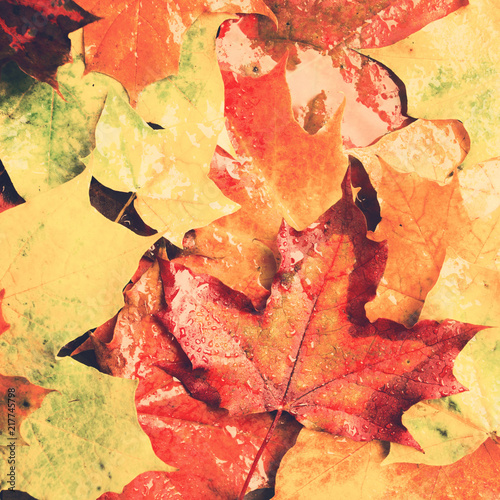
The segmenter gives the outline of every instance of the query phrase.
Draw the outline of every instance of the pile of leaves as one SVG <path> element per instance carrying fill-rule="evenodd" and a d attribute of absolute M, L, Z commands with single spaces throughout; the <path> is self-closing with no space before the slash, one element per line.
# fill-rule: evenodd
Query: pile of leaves
<path fill-rule="evenodd" d="M 0 397 L 0 490 L 19 489 L 38 499 L 254 499 L 498 498 L 500 403 L 500 223 L 499 55 L 500 9 L 496 0 L 327 0 L 237 0 L 174 2 L 167 0 L 0 0 Z"/>

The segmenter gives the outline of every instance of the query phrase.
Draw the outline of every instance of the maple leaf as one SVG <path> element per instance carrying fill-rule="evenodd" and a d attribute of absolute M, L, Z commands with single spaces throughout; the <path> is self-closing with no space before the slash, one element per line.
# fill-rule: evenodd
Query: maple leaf
<path fill-rule="evenodd" d="M 268 74 L 258 78 L 236 76 L 228 72 L 223 72 L 226 94 L 226 113 L 230 132 L 234 140 L 236 153 L 242 158 L 249 158 L 256 173 L 264 178 L 274 207 L 291 226 L 299 230 L 303 229 L 313 222 L 341 197 L 340 181 L 344 176 L 347 166 L 340 135 L 340 124 L 343 106 L 338 109 L 335 115 L 320 132 L 312 136 L 306 133 L 293 117 L 290 98 L 285 79 L 286 57 Z M 303 175 L 304 171 L 312 174 Z"/>
<path fill-rule="evenodd" d="M 437 280 L 447 247 L 451 247 L 462 257 L 474 263 L 493 268 L 499 263 L 498 245 L 500 241 L 500 208 L 494 181 L 498 160 L 494 159 L 454 174 L 453 170 L 463 159 L 467 144 L 462 138 L 461 127 L 448 128 L 449 124 L 418 121 L 405 129 L 391 133 L 372 146 L 347 152 L 360 160 L 370 176 L 371 183 L 377 191 L 382 221 L 370 237 L 379 240 L 388 239 L 390 248 L 388 265 L 375 301 L 366 306 L 370 320 L 383 316 L 411 325 L 416 321 L 426 295 Z M 411 264 L 405 262 L 411 254 Z M 366 181 L 360 184 L 366 189 Z M 461 196 L 465 192 L 466 200 Z"/>
<path fill-rule="evenodd" d="M 288 411 L 305 425 L 361 440 L 382 439 L 416 446 L 415 441 L 401 424 L 401 413 L 420 399 L 447 395 L 465 390 L 452 376 L 452 361 L 459 351 L 481 327 L 446 321 L 442 322 L 422 321 L 410 330 L 385 318 L 370 325 L 364 313 L 364 304 L 372 298 L 385 266 L 386 245 L 368 240 L 363 216 L 350 199 L 351 195 L 344 183 L 345 197 L 314 224 L 300 233 L 284 224 L 277 239 L 282 258 L 265 311 L 256 312 L 246 297 L 231 290 L 210 276 L 195 274 L 174 262 L 161 261 L 162 276 L 168 308 L 157 315 L 175 336 L 196 370 L 202 368 L 207 392 L 214 391 L 219 395 L 220 405 L 234 414 L 268 411 L 275 409 Z M 184 375 L 177 373 L 176 377 L 182 380 Z"/>
<path fill-rule="evenodd" d="M 153 469 L 164 470 L 166 466 L 154 456 L 149 441 L 138 425 L 133 400 L 136 383 L 106 376 L 69 358 L 59 358 L 57 354 L 62 346 L 112 315 L 120 305 L 121 289 L 135 268 L 139 258 L 157 237 L 143 238 L 101 216 L 90 205 L 88 195 L 91 173 L 87 170 L 74 179 L 0 215 L 0 239 L 2 254 L 0 265 L 1 288 L 5 290 L 1 306 L 4 322 L 10 326 L 0 336 L 0 357 L 3 376 L 24 377 L 31 383 L 53 391 L 45 397 L 41 407 L 26 418 L 20 431 L 23 439 L 29 445 L 16 447 L 16 486 L 39 498 L 68 498 L 68 492 L 83 499 L 93 499 L 100 492 L 120 489 L 140 472 Z M 2 460 L 0 489 L 7 486 L 7 460 Z M 0 450 L 5 459 L 9 450 L 3 446 Z"/>
<path fill-rule="evenodd" d="M 434 498 L 440 500 L 455 498 L 496 498 L 500 493 L 497 477 L 500 470 L 500 450 L 490 439 L 474 453 L 453 465 L 441 467 L 411 464 L 380 465 L 387 452 L 384 444 L 379 442 L 360 443 L 304 429 L 300 433 L 296 444 L 284 457 L 277 475 L 275 500 L 328 500 L 332 498 L 350 498 L 358 500 L 384 500 L 390 498 L 413 499 Z"/>
<path fill-rule="evenodd" d="M 10 446 L 14 440 L 17 446 L 25 444 L 19 431 L 20 427 L 27 416 L 28 416 L 40 407 L 45 396 L 52 391 L 32 384 L 26 379 L 22 377 L 7 377 L 0 374 L 0 393 L 1 397 L 0 410 L 0 446 Z M 0 318 L 0 330 L 3 334 L 2 322 L 2 318 Z"/>
<path fill-rule="evenodd" d="M 224 87 L 215 52 L 215 39 L 221 23 L 233 17 L 223 13 L 204 13 L 196 20 L 185 34 L 182 42 L 178 73 L 148 86 L 139 94 L 136 110 L 143 119 L 158 125 L 165 129 L 173 129 L 188 130 L 194 144 L 203 142 L 205 144 L 211 139 L 210 146 L 214 151 L 217 138 L 224 128 Z"/>
<path fill-rule="evenodd" d="M 325 116 L 331 116 L 345 96 L 346 106 L 342 131 L 346 147 L 366 146 L 388 131 L 400 128 L 409 122 L 402 114 L 399 88 L 382 66 L 355 52 L 352 48 L 382 46 L 401 39 L 430 22 L 443 16 L 464 4 L 466 0 L 404 2 L 363 0 L 346 3 L 334 0 L 320 3 L 305 1 L 267 1 L 278 19 L 278 29 L 264 18 L 249 16 L 222 34 L 219 45 L 220 61 L 236 73 L 268 72 L 273 66 L 272 62 L 281 58 L 286 51 L 290 52 L 287 80 L 292 91 L 294 111 L 302 126 L 312 134 L 325 122 Z M 314 104 L 319 99 L 321 103 L 318 110 Z"/>
<path fill-rule="evenodd" d="M 76 59 L 73 63 L 62 66 L 57 73 L 58 88 L 64 99 L 53 89 L 45 83 L 34 80 L 17 69 L 14 64 L 3 67 L 0 85 L 0 156 L 18 192 L 26 199 L 66 182 L 84 170 L 85 166 L 80 160 L 83 156 L 87 156 L 94 146 L 94 131 L 108 91 L 112 88 L 118 93 L 123 91 L 121 85 L 107 76 L 94 73 L 84 76 L 84 66 L 81 60 Z"/>
<path fill-rule="evenodd" d="M 1 0 L 0 5 L 0 68 L 8 61 L 15 61 L 24 72 L 41 81 L 48 83 L 58 90 L 58 83 L 55 77 L 57 68 L 61 65 L 71 60 L 69 33 L 97 20 L 98 18 L 87 12 L 71 0 L 58 0 L 50 2 L 41 2 L 37 0 Z"/>
<path fill-rule="evenodd" d="M 140 424 L 152 441 L 153 447 L 158 456 L 166 462 L 179 468 L 176 472 L 146 472 L 127 485 L 121 494 L 106 493 L 99 500 L 148 498 L 167 490 L 172 497 L 215 499 L 236 497 L 248 471 L 248 462 L 252 460 L 272 421 L 272 417 L 265 414 L 231 418 L 226 410 L 213 408 L 192 398 L 179 383 L 156 366 L 159 359 L 171 366 L 190 364 L 175 340 L 153 315 L 164 307 L 163 290 L 158 263 L 144 264 L 135 276 L 137 282 L 125 290 L 125 306 L 117 316 L 100 327 L 91 335 L 89 344 L 94 348 L 100 368 L 114 376 L 140 380 L 135 397 Z M 300 426 L 290 419 L 281 420 L 276 434 L 264 456 L 263 466 L 252 482 L 253 489 L 266 486 L 274 479 L 274 473 L 282 455 L 294 442 Z M 232 469 L 229 475 L 223 463 Z"/>
<path fill-rule="evenodd" d="M 80 5 L 102 19 L 85 28 L 86 60 L 88 71 L 94 70 L 108 74 L 120 81 L 128 91 L 131 101 L 134 105 L 138 95 L 144 87 L 177 72 L 182 38 L 193 22 L 204 12 L 222 12 L 232 14 L 239 12 L 247 12 L 268 15 L 274 19 L 273 14 L 261 0 L 244 1 L 240 0 L 228 0 L 221 2 L 214 2 L 207 0 L 194 0 L 180 4 L 169 0 L 162 2 L 154 0 L 128 2 L 124 0 L 79 0 Z"/>
<path fill-rule="evenodd" d="M 280 41 L 277 45 L 284 50 L 273 51 L 276 40 L 257 37 L 258 22 L 256 16 L 244 16 L 237 22 L 233 22 L 221 32 L 217 44 L 219 61 L 223 70 L 233 72 L 237 77 L 266 74 L 275 67 L 277 59 L 284 55 L 285 49 L 289 49 L 291 55 L 288 60 L 286 78 L 291 93 L 293 113 L 298 123 L 310 134 L 317 133 L 345 100 L 346 111 L 342 121 L 342 132 L 344 143 L 350 147 L 367 145 L 389 130 L 401 127 L 407 120 L 401 113 L 401 104 L 398 87 L 381 65 L 361 56 L 354 51 L 349 52 L 349 61 L 341 64 L 336 61 L 332 62 L 332 57 L 307 45 Z M 364 127 L 358 126 L 361 121 Z"/>
<path fill-rule="evenodd" d="M 421 402 L 409 409 L 403 416 L 403 422 L 425 451 L 425 455 L 415 455 L 406 446 L 391 446 L 391 452 L 384 463 L 411 462 L 441 465 L 452 463 L 475 450 L 490 436 L 496 441 L 500 426 L 500 395 L 497 381 L 500 375 L 498 350 L 500 332 L 498 327 L 482 332 L 472 340 L 458 356 L 454 368 L 455 376 L 469 388 L 469 392 L 436 400 Z M 471 321 L 480 324 L 497 327 L 500 323 L 498 298 L 500 291 L 500 273 L 466 261 L 449 250 L 438 281 L 428 296 L 422 313 L 422 317 L 439 319 L 445 316 L 462 321 Z"/>
<path fill-rule="evenodd" d="M 465 156 L 460 128 L 454 127 L 449 123 L 434 124 L 418 121 L 406 128 L 389 134 L 372 146 L 347 151 L 362 163 L 377 194 L 382 220 L 370 237 L 378 241 L 388 240 L 389 254 L 386 270 L 375 301 L 367 305 L 368 317 L 373 320 L 379 317 L 386 317 L 410 326 L 415 323 L 427 294 L 437 280 L 448 246 L 458 247 L 470 229 L 470 220 L 462 204 L 462 199 L 457 176 L 453 176 L 447 184 L 443 184 L 450 171 L 457 167 Z M 439 180 L 428 180 L 426 176 Z M 436 142 L 440 137 L 444 141 Z"/>
<path fill-rule="evenodd" d="M 229 17 L 225 14 L 207 14 L 200 17 L 188 32 L 182 50 L 180 75 L 151 86 L 142 93 L 138 109 L 149 119 L 160 125 L 165 130 L 154 130 L 119 96 L 110 93 L 96 128 L 96 149 L 83 161 L 92 166 L 94 176 L 107 187 L 119 191 L 136 191 L 135 208 L 145 223 L 159 231 L 178 246 L 182 246 L 182 238 L 188 230 L 205 225 L 220 217 L 233 212 L 239 207 L 226 198 L 207 175 L 218 137 L 224 126 L 223 106 L 223 86 L 214 51 L 214 38 L 220 23 Z M 195 85 L 190 78 L 201 69 L 209 74 L 209 81 L 205 86 Z"/>
<path fill-rule="evenodd" d="M 91 167 L 96 178 L 104 185 L 117 191 L 136 191 L 135 208 L 145 223 L 154 228 L 178 246 L 182 246 L 182 239 L 187 230 L 205 225 L 217 218 L 237 210 L 238 206 L 225 197 L 207 175 L 204 166 L 208 166 L 212 153 L 211 147 L 190 147 L 189 132 L 181 133 L 176 139 L 174 131 L 152 130 L 123 99 L 110 93 L 96 128 L 96 149 L 83 161 Z"/>
<path fill-rule="evenodd" d="M 418 32 L 392 46 L 379 49 L 366 50 L 362 52 L 390 67 L 404 82 L 408 95 L 408 112 L 411 116 L 432 119 L 460 119 L 464 124 L 471 138 L 471 149 L 464 163 L 465 167 L 498 155 L 500 143 L 498 115 L 494 110 L 498 108 L 500 97 L 498 81 L 498 53 L 496 49 L 499 38 L 500 7 L 495 0 L 471 0 L 470 4 L 440 20 L 433 22 Z"/>
<path fill-rule="evenodd" d="M 275 249 L 274 241 L 277 235 L 282 219 L 279 213 L 274 208 L 266 183 L 256 174 L 248 163 L 241 163 L 235 160 L 218 148 L 210 166 L 210 177 L 224 194 L 239 204 L 242 208 L 233 214 L 219 219 L 207 226 L 187 235 L 183 242 L 184 250 L 174 260 L 197 272 L 207 273 L 219 279 L 228 286 L 247 295 L 258 309 L 262 309 L 269 295 L 269 289 L 276 270 Z"/>

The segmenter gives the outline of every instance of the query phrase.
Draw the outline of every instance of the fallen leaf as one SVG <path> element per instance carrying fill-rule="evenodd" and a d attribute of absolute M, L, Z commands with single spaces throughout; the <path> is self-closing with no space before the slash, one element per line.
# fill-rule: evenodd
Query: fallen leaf
<path fill-rule="evenodd" d="M 0 233 L 2 252 L 0 266 L 1 286 L 5 291 L 1 305 L 2 315 L 9 328 L 0 335 L 0 357 L 3 376 L 24 377 L 31 383 L 53 391 L 45 397 L 41 407 L 26 418 L 21 429 L 21 436 L 28 445 L 16 448 L 16 487 L 38 498 L 68 499 L 68 492 L 80 499 L 93 499 L 101 492 L 112 490 L 118 491 L 134 477 L 145 470 L 165 470 L 166 465 L 154 455 L 149 441 L 138 425 L 133 399 L 136 383 L 113 378 L 66 357 L 61 359 L 56 355 L 65 344 L 114 314 L 121 302 L 121 289 L 135 268 L 140 257 L 158 237 L 143 238 L 104 218 L 90 206 L 88 195 L 91 173 L 86 171 L 74 179 L 0 215 Z M 7 460 L 1 460 L 0 489 L 7 487 Z M 5 459 L 8 449 L 2 446 L 1 451 Z"/>
<path fill-rule="evenodd" d="M 335 115 L 320 132 L 312 136 L 303 130 L 293 117 L 290 99 L 285 80 L 285 58 L 271 72 L 259 78 L 236 76 L 231 73 L 223 72 L 226 94 L 226 114 L 235 151 L 242 160 L 251 162 L 255 175 L 264 178 L 274 208 L 295 229 L 300 230 L 312 223 L 341 197 L 340 183 L 347 169 L 347 160 L 343 152 L 340 129 L 343 106 L 338 109 Z"/>
<path fill-rule="evenodd" d="M 159 125 L 163 128 L 181 131 L 188 130 L 193 144 L 210 142 L 212 150 L 215 150 L 217 139 L 224 128 L 224 85 L 217 61 L 215 49 L 215 38 L 222 22 L 232 18 L 227 13 L 204 13 L 196 20 L 185 34 L 181 48 L 178 73 L 174 75 L 152 84 L 145 88 L 139 96 L 136 110 L 144 120 Z"/>
<path fill-rule="evenodd" d="M 276 35 L 271 32 L 261 36 L 258 31 L 259 23 L 257 16 L 244 16 L 237 22 L 228 22 L 229 27 L 222 32 L 217 41 L 218 55 L 222 70 L 233 72 L 238 78 L 242 76 L 261 76 L 268 73 L 276 66 L 276 62 L 288 50 L 290 54 L 287 65 L 286 80 L 290 90 L 293 113 L 296 120 L 309 134 L 315 134 L 335 113 L 345 99 L 345 112 L 342 118 L 342 133 L 344 144 L 349 147 L 366 146 L 388 131 L 401 127 L 409 120 L 401 114 L 400 89 L 381 65 L 353 51 L 344 51 L 340 62 L 316 47 L 296 41 L 276 39 Z M 322 98 L 323 108 L 311 107 L 311 102 Z M 317 122 L 313 127 L 311 117 Z"/>
<path fill-rule="evenodd" d="M 407 462 L 440 465 L 450 464 L 475 450 L 490 436 L 496 441 L 500 428 L 500 387 L 498 382 L 500 378 L 499 363 L 500 330 L 495 328 L 480 333 L 466 346 L 456 359 L 454 373 L 458 380 L 469 388 L 468 392 L 459 395 L 419 403 L 408 410 L 403 416 L 403 423 L 423 448 L 426 454 L 415 454 L 408 447 L 391 445 L 391 452 L 384 463 Z M 499 308 L 500 284 L 500 273 L 465 261 L 449 250 L 438 281 L 429 294 L 422 312 L 422 317 L 436 319 L 445 317 L 463 321 L 472 321 L 477 324 L 496 326 L 500 324 Z"/>
<path fill-rule="evenodd" d="M 273 420 L 271 416 L 264 414 L 241 417 L 231 417 L 226 410 L 214 408 L 191 397 L 178 381 L 157 366 L 159 360 L 172 370 L 189 362 L 175 340 L 155 317 L 155 313 L 165 307 L 158 262 L 147 268 L 138 281 L 125 292 L 125 306 L 115 318 L 97 329 L 90 337 L 100 368 L 115 376 L 140 380 L 135 399 L 139 422 L 150 438 L 156 454 L 165 462 L 176 466 L 180 470 L 173 472 L 146 472 L 127 485 L 121 494 L 107 493 L 100 500 L 151 498 L 155 495 L 168 493 L 171 498 L 202 498 L 206 499 L 235 498 L 239 492 L 249 470 L 249 466 Z M 252 489 L 273 485 L 275 471 L 284 452 L 293 445 L 300 426 L 289 417 L 285 417 L 281 421 L 252 483 Z"/>
<path fill-rule="evenodd" d="M 432 121 L 428 120 L 417 120 L 406 127 L 384 136 L 375 143 L 367 148 L 348 150 L 347 154 L 352 154 L 365 163 L 372 183 L 376 185 L 380 180 L 377 174 L 377 166 L 372 166 L 376 161 L 376 157 L 381 158 L 395 170 L 402 173 L 416 173 L 421 178 L 441 184 L 449 184 L 454 171 L 463 161 L 467 154 L 470 146 L 467 133 L 461 123 L 455 120 Z"/>
<path fill-rule="evenodd" d="M 207 175 L 208 166 L 213 153 L 210 141 L 205 149 L 203 143 L 194 148 L 190 140 L 188 131 L 182 131 L 177 138 L 175 130 L 154 130 L 118 95 L 110 92 L 96 128 L 96 149 L 83 161 L 92 168 L 93 174 L 99 182 L 116 191 L 132 191 L 136 192 L 135 208 L 143 221 L 178 246 L 182 246 L 182 238 L 188 230 L 205 225 L 217 218 L 235 211 L 238 206 L 225 197 Z"/>
<path fill-rule="evenodd" d="M 26 444 L 23 439 L 20 433 L 20 428 L 26 418 L 32 413 L 40 407 L 45 396 L 52 391 L 33 384 L 23 377 L 11 377 L 0 375 L 0 446 L 8 447 L 12 445 L 19 446 Z M 11 455 L 9 447 L 9 459 L 12 454 L 15 460 L 15 449 Z M 0 317 L 0 328 L 2 321 Z M 3 328 L 0 329 L 3 334 Z"/>
<path fill-rule="evenodd" d="M 248 162 L 240 163 L 218 149 L 213 158 L 210 168 L 210 177 L 225 195 L 240 205 L 241 209 L 233 214 L 223 217 L 185 237 L 183 244 L 183 252 L 174 260 L 196 272 L 207 273 L 219 279 L 228 286 L 247 295 L 257 309 L 262 309 L 269 295 L 269 290 L 276 271 L 275 248 L 275 239 L 282 221 L 280 214 L 274 208 L 266 184 L 253 170 Z"/>
<path fill-rule="evenodd" d="M 410 326 L 416 322 L 427 294 L 437 280 L 448 246 L 458 246 L 470 229 L 470 221 L 463 206 L 457 177 L 453 175 L 448 184 L 443 184 L 447 170 L 458 167 L 465 155 L 460 142 L 461 137 L 453 129 L 446 132 L 446 126 L 416 122 L 407 128 L 390 134 L 374 145 L 367 148 L 352 150 L 348 152 L 361 161 L 377 194 L 382 219 L 374 232 L 368 234 L 376 241 L 388 240 L 389 256 L 385 273 L 377 292 L 377 298 L 367 306 L 368 317 L 372 321 L 380 317 L 386 317 Z M 439 130 L 445 136 L 443 144 L 437 145 L 429 139 L 429 133 L 438 135 Z M 427 180 L 425 176 L 435 177 L 439 182 Z M 400 146 L 402 142 L 407 145 L 404 149 Z"/>
<path fill-rule="evenodd" d="M 37 0 L 1 0 L 0 5 L 0 68 L 8 61 L 15 61 L 25 73 L 58 89 L 58 83 L 55 77 L 58 67 L 71 60 L 69 33 L 97 20 L 95 16 L 87 12 L 71 0 L 60 0 L 49 2 L 41 2 Z"/>
<path fill-rule="evenodd" d="M 386 258 L 386 245 L 368 240 L 363 216 L 350 199 L 352 195 L 344 184 L 346 191 L 343 199 L 306 230 L 299 233 L 284 223 L 277 240 L 282 259 L 265 311 L 256 312 L 246 297 L 230 289 L 208 275 L 197 275 L 175 262 L 160 261 L 167 308 L 158 315 L 189 357 L 194 370 L 202 369 L 211 394 L 218 394 L 220 405 L 236 415 L 277 409 L 289 412 L 306 426 L 361 440 L 384 439 L 416 446 L 411 436 L 401 424 L 401 414 L 416 401 L 463 391 L 463 387 L 452 377 L 452 362 L 457 353 L 480 328 L 455 322 L 419 322 L 412 330 L 384 318 L 370 324 L 364 313 L 364 306 L 373 296 L 384 269 Z M 175 376 L 180 379 L 190 376 L 189 371 Z"/>
<path fill-rule="evenodd" d="M 386 132 L 397 129 L 409 123 L 403 114 L 399 88 L 385 68 L 352 50 L 361 47 L 379 47 L 400 40 L 434 20 L 441 18 L 464 4 L 466 0 L 425 0 L 413 2 L 401 1 L 358 0 L 348 3 L 336 0 L 321 2 L 277 0 L 267 2 L 278 19 L 278 28 L 264 17 L 248 16 L 221 34 L 219 45 L 219 58 L 225 68 L 242 75 L 267 73 L 287 50 L 289 55 L 287 79 L 291 92 L 295 117 L 310 133 L 314 133 L 305 120 L 306 113 L 316 115 L 316 110 L 309 108 L 309 101 L 325 94 L 325 110 L 318 114 L 320 122 L 333 115 L 344 98 L 347 103 L 342 125 L 344 144 L 349 147 L 367 146 Z"/>
<path fill-rule="evenodd" d="M 98 71 L 112 76 L 122 83 L 129 94 L 131 102 L 135 104 L 138 94 L 148 85 L 178 71 L 181 41 L 185 33 L 196 19 L 205 12 L 222 12 L 231 14 L 245 12 L 267 15 L 274 19 L 273 14 L 261 0 L 227 0 L 220 2 L 205 0 L 194 0 L 180 4 L 170 0 L 162 2 L 156 0 L 136 1 L 131 2 L 123 0 L 79 0 L 80 5 L 102 19 L 85 28 L 85 48 L 87 71 Z"/>
<path fill-rule="evenodd" d="M 485 443 L 473 454 L 452 465 L 439 467 L 411 464 L 396 464 L 385 466 L 379 466 L 387 452 L 385 444 L 380 442 L 360 443 L 304 429 L 299 435 L 296 445 L 285 455 L 277 475 L 275 500 L 328 500 L 332 498 L 348 498 L 354 500 L 385 500 L 389 498 L 397 498 L 403 500 L 413 500 L 428 499 L 445 500 L 456 498 L 471 500 L 478 498 L 493 500 L 500 494 L 498 480 L 500 453 L 499 447 L 489 440 Z"/>
<path fill-rule="evenodd" d="M 408 112 L 410 116 L 431 119 L 460 119 L 471 137 L 471 149 L 463 164 L 465 168 L 498 155 L 500 143 L 498 115 L 495 111 L 500 103 L 498 77 L 498 50 L 500 11 L 499 4 L 494 0 L 471 0 L 470 4 L 443 18 L 428 25 L 420 31 L 389 47 L 361 51 L 391 68 L 405 84 L 408 95 Z"/>
<path fill-rule="evenodd" d="M 84 76 L 84 65 L 80 59 L 74 62 L 60 67 L 57 74 L 58 88 L 64 99 L 46 83 L 36 81 L 23 73 L 13 64 L 6 65 L 2 70 L 0 85 L 0 156 L 19 194 L 27 199 L 70 180 L 84 170 L 85 166 L 79 159 L 89 154 L 94 145 L 94 131 L 108 91 L 112 88 L 119 92 L 123 90 L 117 82 L 108 77 L 95 73 Z"/>

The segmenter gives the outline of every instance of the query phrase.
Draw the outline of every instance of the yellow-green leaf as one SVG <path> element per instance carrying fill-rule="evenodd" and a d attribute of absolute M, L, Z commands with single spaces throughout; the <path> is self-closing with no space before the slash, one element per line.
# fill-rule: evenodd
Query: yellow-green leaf
<path fill-rule="evenodd" d="M 84 76 L 84 63 L 80 60 L 76 60 L 59 68 L 57 78 L 62 97 L 47 83 L 36 81 L 24 73 L 13 63 L 2 68 L 0 87 L 0 157 L 19 194 L 27 199 L 66 182 L 82 172 L 85 166 L 79 159 L 89 154 L 94 145 L 94 130 L 110 87 L 125 95 L 121 85 L 110 77 L 97 73 L 91 73 Z"/>
<path fill-rule="evenodd" d="M 407 462 L 443 465 L 452 463 L 478 448 L 489 437 L 495 437 L 500 430 L 500 337 L 500 328 L 493 328 L 479 333 L 459 354 L 454 364 L 454 375 L 469 391 L 461 394 L 436 400 L 425 401 L 411 407 L 403 416 L 403 423 L 423 448 L 425 454 L 401 445 L 391 444 L 391 451 L 384 463 Z M 441 320 L 447 318 L 491 326 L 500 326 L 500 273 L 496 270 L 484 268 L 466 261 L 449 249 L 437 283 L 428 295 L 420 319 Z"/>
<path fill-rule="evenodd" d="M 237 210 L 239 206 L 224 196 L 207 174 L 217 137 L 213 145 L 191 140 L 189 132 L 180 130 L 178 135 L 176 127 L 170 130 L 152 130 L 121 97 L 110 92 L 96 130 L 96 149 L 84 161 L 92 167 L 93 174 L 101 183 L 114 190 L 137 192 L 135 208 L 144 221 L 178 246 L 182 246 L 182 238 L 188 230 L 205 226 L 214 220 Z"/>
<path fill-rule="evenodd" d="M 471 138 L 471 149 L 463 164 L 468 166 L 499 155 L 500 149 L 500 81 L 499 77 L 500 55 L 500 3 L 496 0 L 471 0 L 468 5 L 441 19 L 429 24 L 420 31 L 389 47 L 360 51 L 386 65 L 400 77 L 405 84 L 408 96 L 408 112 L 410 116 L 431 119 L 460 119 L 464 124 Z"/>
<path fill-rule="evenodd" d="M 109 377 L 67 358 L 60 359 L 57 354 L 66 343 L 113 316 L 122 304 L 121 290 L 133 273 L 141 256 L 154 241 L 155 237 L 143 238 L 104 218 L 91 207 L 88 196 L 91 174 L 86 170 L 74 179 L 0 215 L 0 288 L 5 290 L 1 306 L 2 316 L 9 327 L 0 337 L 0 366 L 5 376 L 22 376 L 32 383 L 55 391 L 44 398 L 41 408 L 28 416 L 20 429 L 22 438 L 27 444 L 16 449 L 16 487 L 40 499 L 93 499 L 106 490 L 119 491 L 136 475 L 148 470 L 165 470 L 165 464 L 155 457 L 148 439 L 138 425 L 134 402 L 135 383 Z M 0 489 L 6 487 L 6 468 L 1 473 Z M 3 447 L 0 452 L 4 454 L 9 450 Z"/>
<path fill-rule="evenodd" d="M 188 147 L 192 147 L 193 142 L 200 143 L 211 139 L 214 150 L 219 134 L 224 130 L 224 85 L 216 57 L 215 44 L 216 35 L 220 24 L 234 16 L 222 13 L 205 13 L 200 16 L 187 32 L 183 40 L 178 74 L 149 85 L 139 96 L 136 110 L 148 122 L 152 122 L 171 130 L 179 136 L 189 131 L 190 137 Z M 180 138 L 186 140 L 185 136 Z"/>

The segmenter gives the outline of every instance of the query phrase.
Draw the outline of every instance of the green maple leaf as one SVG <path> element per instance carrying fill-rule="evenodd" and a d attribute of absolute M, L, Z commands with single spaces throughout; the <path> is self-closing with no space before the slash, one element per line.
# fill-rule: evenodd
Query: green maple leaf
<path fill-rule="evenodd" d="M 83 77 L 84 65 L 80 59 L 73 63 L 62 66 L 58 71 L 58 85 L 64 99 L 48 84 L 34 80 L 12 64 L 2 69 L 2 79 L 0 83 L 0 156 L 19 194 L 26 199 L 57 186 L 71 179 L 83 171 L 85 166 L 79 159 L 88 155 L 94 146 L 94 131 L 109 89 L 125 94 L 120 84 L 111 78 L 94 72 Z"/>

